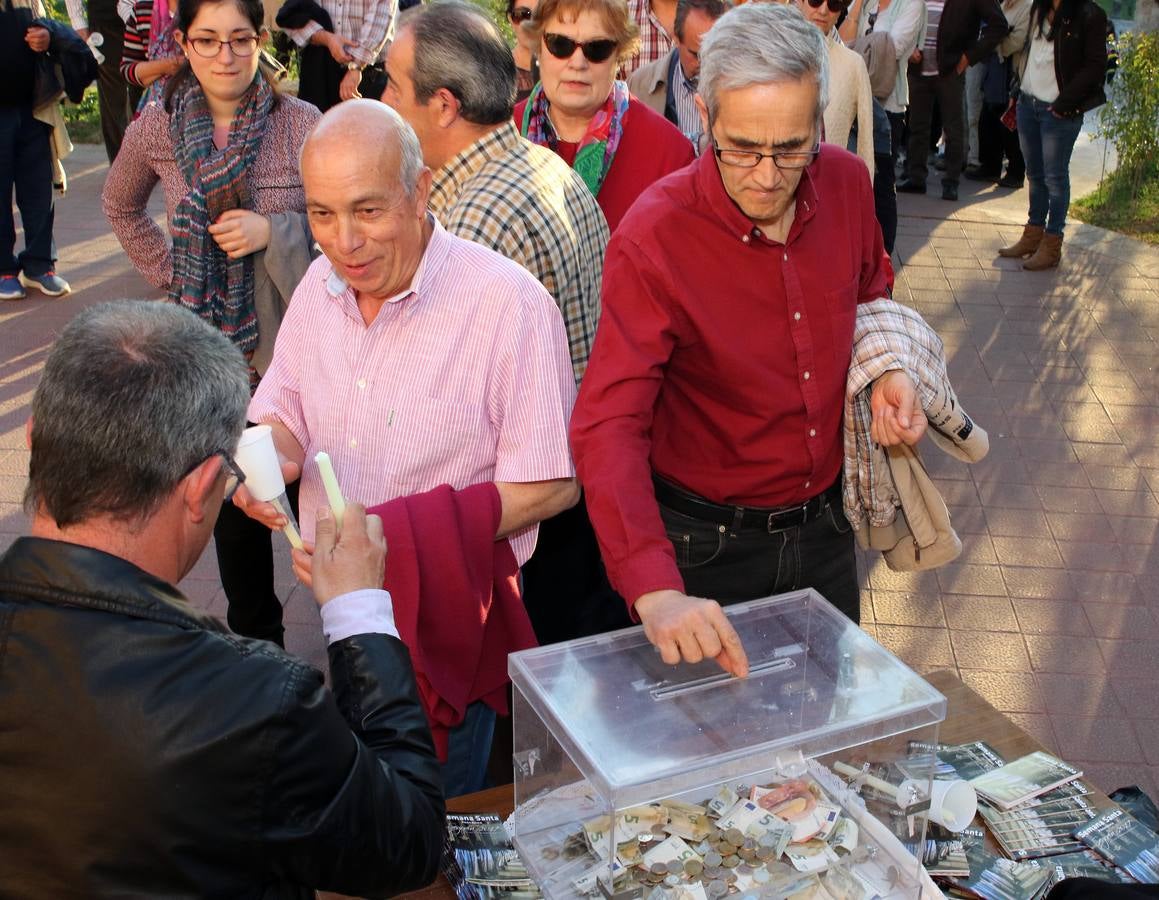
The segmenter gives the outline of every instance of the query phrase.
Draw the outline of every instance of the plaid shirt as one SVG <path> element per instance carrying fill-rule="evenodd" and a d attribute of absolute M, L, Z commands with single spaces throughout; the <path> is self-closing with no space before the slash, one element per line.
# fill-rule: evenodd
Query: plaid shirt
<path fill-rule="evenodd" d="M 398 15 L 399 0 L 320 0 L 320 4 L 331 17 L 335 34 L 342 38 L 354 60 L 364 67 L 374 64 L 383 58 L 386 46 L 393 39 Z M 283 29 L 299 47 L 305 47 L 316 32 L 323 30 L 321 25 L 312 20 L 300 29 L 287 28 Z"/>
<path fill-rule="evenodd" d="M 640 43 L 637 54 L 621 63 L 622 77 L 625 79 L 641 66 L 667 56 L 674 46 L 673 38 L 669 35 L 651 9 L 650 0 L 628 0 L 629 18 L 638 26 Z"/>
<path fill-rule="evenodd" d="M 449 232 L 488 247 L 524 266 L 539 280 L 559 305 L 566 326 L 574 375 L 578 384 L 586 368 L 600 311 L 600 287 L 609 229 L 598 204 L 579 176 L 553 152 L 523 139 L 509 121 L 466 148 L 435 173 L 428 207 Z"/>

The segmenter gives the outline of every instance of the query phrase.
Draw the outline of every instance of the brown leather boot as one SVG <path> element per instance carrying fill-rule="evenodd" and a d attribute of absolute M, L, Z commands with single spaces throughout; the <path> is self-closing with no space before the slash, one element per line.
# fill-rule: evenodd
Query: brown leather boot
<path fill-rule="evenodd" d="M 1022 264 L 1025 270 L 1035 271 L 1058 267 L 1061 256 L 1062 234 L 1045 233 L 1033 256 Z"/>
<path fill-rule="evenodd" d="M 1012 258 L 1025 258 L 1035 253 L 1044 234 L 1044 226 L 1038 226 L 1026 225 L 1022 235 L 1016 243 L 1008 247 L 999 249 L 998 253 L 1001 257 Z"/>

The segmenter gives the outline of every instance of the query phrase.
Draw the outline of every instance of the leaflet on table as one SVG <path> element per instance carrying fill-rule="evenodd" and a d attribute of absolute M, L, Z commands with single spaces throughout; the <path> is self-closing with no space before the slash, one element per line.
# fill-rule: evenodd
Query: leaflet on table
<path fill-rule="evenodd" d="M 1007 811 L 999 810 L 984 802 L 979 804 L 979 813 L 1002 848 L 1012 858 L 1018 860 L 1057 855 L 1080 849 L 1081 845 L 1073 836 L 1074 830 L 1097 816 L 1098 812 L 1089 799 L 1090 787 L 1084 781 L 1076 780 L 1023 803 Z"/>
<path fill-rule="evenodd" d="M 1159 884 L 1159 836 L 1121 808 L 1109 810 L 1075 831 L 1075 837 L 1128 872 L 1137 881 L 1147 884 Z"/>
<path fill-rule="evenodd" d="M 947 883 L 984 900 L 1035 900 L 1040 897 L 1044 886 L 1051 877 L 1050 869 L 1027 863 L 1017 862 L 991 854 L 979 845 L 967 847 L 966 853 L 970 868 L 969 876 L 947 878 Z"/>
<path fill-rule="evenodd" d="M 936 778 L 957 777 L 968 781 L 984 773 L 1005 765 L 1005 759 L 987 743 L 980 740 L 957 745 L 939 744 L 935 746 L 922 741 L 910 741 L 907 746 L 911 759 L 897 765 L 909 777 L 924 777 L 926 773 L 914 766 L 913 759 L 928 759 L 930 753 L 936 753 L 937 764 L 932 775 Z"/>
<path fill-rule="evenodd" d="M 516 852 L 501 818 L 493 814 L 465 814 L 447 813 L 443 856 L 439 866 L 460 900 L 489 900 L 502 897 L 508 900 L 530 900 L 541 895 Z"/>
<path fill-rule="evenodd" d="M 993 770 L 974 777 L 970 781 L 981 797 L 1003 810 L 1008 810 L 1020 803 L 1054 789 L 1081 776 L 1082 772 L 1045 751 L 1037 751 Z"/>

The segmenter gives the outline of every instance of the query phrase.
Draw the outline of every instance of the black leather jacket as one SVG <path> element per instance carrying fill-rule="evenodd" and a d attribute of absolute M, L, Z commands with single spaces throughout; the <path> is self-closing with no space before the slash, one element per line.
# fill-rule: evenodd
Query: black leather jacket
<path fill-rule="evenodd" d="M 999 0 L 947 0 L 939 20 L 937 38 L 937 61 L 939 74 L 947 75 L 953 72 L 961 57 L 964 53 L 969 63 L 974 64 L 990 55 L 1010 30 Z"/>
<path fill-rule="evenodd" d="M 439 770 L 406 647 L 394 637 L 362 634 L 329 647 L 333 695 L 324 688 L 322 674 L 268 643 L 239 638 L 188 605 L 176 589 L 119 558 L 83 546 L 23 537 L 0 560 L 0 898 L 143 897 L 312 898 L 315 887 L 364 896 L 383 896 L 419 887 L 434 879 L 443 839 L 444 807 Z"/>

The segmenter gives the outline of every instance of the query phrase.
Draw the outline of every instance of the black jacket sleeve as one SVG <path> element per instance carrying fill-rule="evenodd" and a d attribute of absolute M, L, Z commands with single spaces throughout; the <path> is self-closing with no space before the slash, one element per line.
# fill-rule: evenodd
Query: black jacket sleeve
<path fill-rule="evenodd" d="M 971 65 L 985 59 L 996 50 L 1001 41 L 1011 30 L 999 0 L 974 0 L 975 10 L 982 22 L 981 35 L 966 49 L 965 54 Z"/>
<path fill-rule="evenodd" d="M 443 842 L 445 810 L 439 767 L 425 715 L 419 700 L 408 650 L 397 638 L 371 633 L 336 642 L 329 649 L 334 695 L 326 691 L 319 673 L 303 664 L 287 685 L 280 722 L 274 724 L 267 786 L 263 793 L 262 841 L 276 870 L 288 880 L 320 889 L 367 897 L 383 897 L 419 888 L 434 880 Z"/>
<path fill-rule="evenodd" d="M 1094 3 L 1084 3 L 1082 11 L 1075 21 L 1065 23 L 1057 40 L 1056 53 L 1064 53 L 1065 57 L 1056 61 L 1056 72 L 1059 76 L 1060 93 L 1051 107 L 1061 116 L 1074 116 L 1097 104 L 1089 102 L 1095 94 L 1102 101 L 1107 58 L 1107 29 L 1105 12 Z M 1074 34 L 1070 29 L 1076 29 L 1080 33 Z"/>

